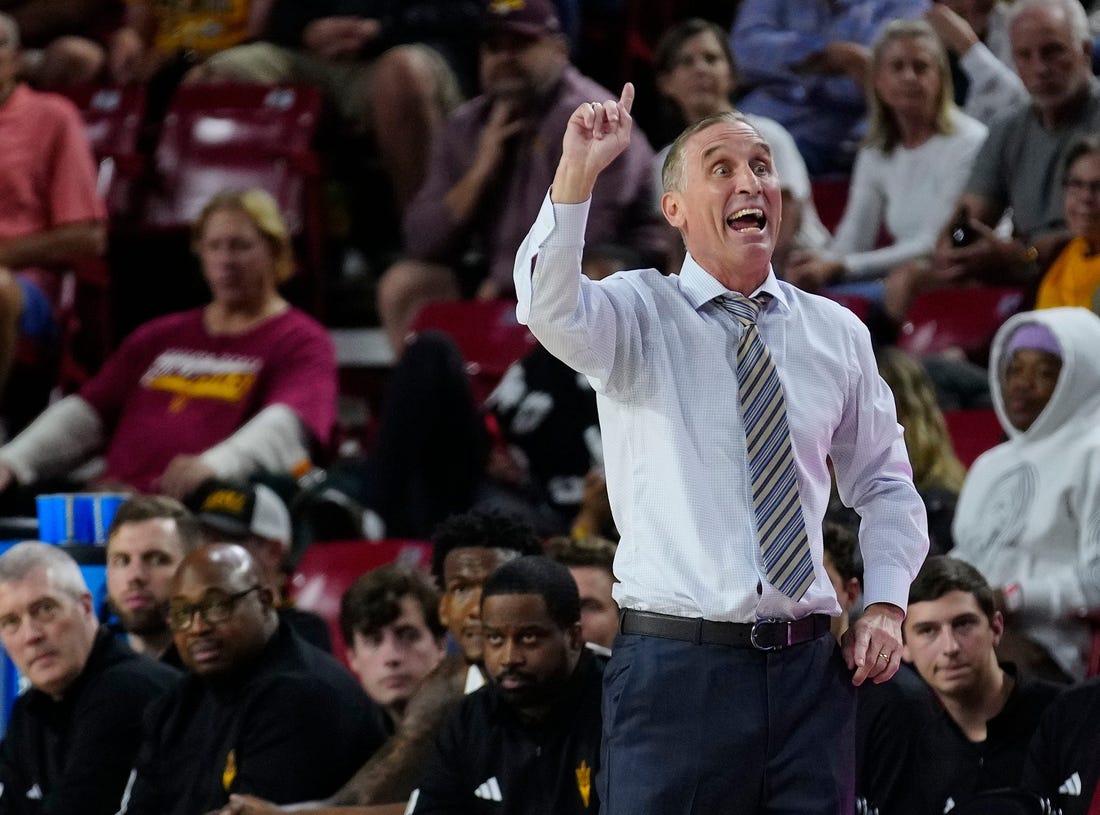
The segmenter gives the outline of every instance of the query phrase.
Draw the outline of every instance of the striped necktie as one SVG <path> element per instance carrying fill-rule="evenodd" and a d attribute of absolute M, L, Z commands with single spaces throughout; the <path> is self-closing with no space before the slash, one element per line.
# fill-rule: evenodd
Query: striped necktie
<path fill-rule="evenodd" d="M 746 436 L 749 471 L 751 477 L 754 509 L 762 558 L 768 582 L 797 602 L 813 583 L 814 570 L 803 518 L 787 421 L 784 393 L 772 358 L 757 329 L 757 317 L 771 295 L 764 293 L 752 299 L 739 295 L 720 297 L 717 302 L 740 321 L 744 329 L 738 346 L 737 369 L 741 407 Z"/>

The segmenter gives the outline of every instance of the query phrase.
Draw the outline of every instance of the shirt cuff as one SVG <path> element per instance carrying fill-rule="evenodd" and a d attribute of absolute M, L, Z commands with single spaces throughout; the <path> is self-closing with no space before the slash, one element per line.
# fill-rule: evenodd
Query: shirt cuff
<path fill-rule="evenodd" d="M 576 204 L 556 204 L 552 201 L 549 189 L 534 223 L 517 252 L 513 275 L 517 301 L 517 321 L 527 325 L 532 301 L 534 263 L 543 245 L 564 246 L 583 245 L 584 233 L 591 200 Z"/>
<path fill-rule="evenodd" d="M 909 588 L 913 579 L 904 568 L 893 566 L 879 568 L 873 573 L 865 573 L 864 588 L 864 603 L 865 607 L 878 602 L 885 602 L 906 610 L 908 603 Z"/>

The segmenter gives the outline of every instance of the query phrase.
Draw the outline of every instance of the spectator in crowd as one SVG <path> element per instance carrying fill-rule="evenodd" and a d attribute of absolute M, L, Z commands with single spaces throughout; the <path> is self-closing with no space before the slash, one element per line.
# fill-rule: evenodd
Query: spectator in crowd
<path fill-rule="evenodd" d="M 184 5 L 164 3 L 157 0 L 128 0 L 123 24 L 112 33 L 107 54 L 107 76 L 116 84 L 147 83 L 161 76 L 170 76 L 164 90 L 171 90 L 189 70 L 193 70 L 211 55 L 260 36 L 265 27 L 273 0 L 201 0 Z"/>
<path fill-rule="evenodd" d="M 1055 259 L 1040 282 L 1036 303 L 1037 309 L 1065 306 L 1085 307 L 1100 315 L 1100 220 L 1100 136 L 1090 134 L 1077 139 L 1067 152 L 1063 177 L 1064 216 L 1072 238 L 1070 242 Z"/>
<path fill-rule="evenodd" d="M 615 580 L 613 567 L 616 545 L 606 539 L 591 537 L 562 537 L 554 537 L 546 543 L 547 554 L 553 560 L 566 566 L 577 583 L 580 597 L 580 618 L 582 639 L 587 643 L 605 648 L 609 654 L 617 635 L 619 610 L 612 593 Z"/>
<path fill-rule="evenodd" d="M 201 527 L 192 514 L 175 499 L 157 495 L 135 495 L 128 498 L 119 506 L 108 531 L 106 545 L 106 583 L 109 603 L 121 626 L 132 649 L 152 658 L 182 669 L 182 663 L 173 642 L 167 615 L 171 581 L 179 564 L 187 554 L 204 542 Z"/>
<path fill-rule="evenodd" d="M 943 414 L 937 405 L 937 395 L 927 372 L 919 360 L 895 347 L 883 347 L 876 354 L 879 374 L 888 385 L 894 397 L 899 425 L 903 427 L 906 446 L 913 471 L 913 479 L 927 510 L 931 554 L 944 554 L 952 548 L 951 528 L 958 496 L 966 475 L 966 469 L 955 453 Z"/>
<path fill-rule="evenodd" d="M 35 92 L 20 81 L 19 28 L 12 17 L 0 12 L 0 130 L 4 135 L 4 146 L 0 153 L 0 189 L 4 190 L 0 216 L 0 391 L 7 382 L 19 336 L 49 340 L 56 327 L 54 316 L 60 288 L 59 273 L 74 257 L 102 255 L 106 245 L 106 208 L 96 189 L 96 168 L 80 115 L 72 104 L 59 96 Z"/>
<path fill-rule="evenodd" d="M 857 534 L 846 525 L 827 519 L 823 524 L 823 562 L 832 584 L 841 610 L 840 615 L 832 618 L 831 627 L 833 635 L 839 642 L 850 624 L 852 611 L 858 611 L 858 604 L 862 594 L 862 562 L 859 552 Z"/>
<path fill-rule="evenodd" d="M 1009 439 L 981 456 L 972 464 L 959 498 L 953 528 L 956 556 L 975 565 L 1001 593 L 1011 627 L 1001 652 L 1034 673 L 1054 677 L 1082 678 L 1088 639 L 1087 625 L 1072 618 L 1076 610 L 1100 606 L 1100 496 L 1092 486 L 1099 476 L 1096 451 L 1100 448 L 1096 417 L 1100 402 L 1100 367 L 1095 350 L 1100 346 L 1100 317 L 1084 309 L 1064 308 L 1022 313 L 1011 318 L 996 333 L 990 358 L 989 377 L 996 413 Z"/>
<path fill-rule="evenodd" d="M 487 579 L 481 602 L 486 641 L 485 664 L 491 684 L 464 699 L 445 721 L 424 764 L 406 811 L 413 814 L 478 812 L 489 801 L 494 811 L 515 815 L 544 812 L 566 815 L 596 812 L 599 807 L 594 780 L 600 765 L 602 662 L 583 648 L 577 587 L 566 568 L 543 557 L 524 557 L 503 565 Z"/>
<path fill-rule="evenodd" d="M 1091 68 L 1092 40 L 1084 10 L 1078 0 L 1018 0 L 1009 11 L 1009 31 L 1016 68 L 1031 100 L 1012 109 L 994 122 L 955 211 L 939 240 L 934 269 L 909 284 L 916 289 L 972 281 L 1010 282 L 1016 280 L 1032 282 L 1064 246 L 1069 237 L 1064 220 L 1060 172 L 1066 151 L 1075 138 L 1100 126 L 1100 84 L 1095 83 Z M 1010 207 L 1014 237 L 1003 237 L 992 230 Z M 959 225 L 968 227 L 963 238 L 952 245 L 951 232 L 959 232 Z"/>
<path fill-rule="evenodd" d="M 483 669 L 484 645 L 480 621 L 481 595 L 484 582 L 495 569 L 519 556 L 541 553 L 541 544 L 529 526 L 497 513 L 472 512 L 454 516 L 441 523 L 433 536 L 433 572 L 443 585 L 438 615 L 461 652 L 445 659 L 424 681 L 407 705 L 397 731 L 342 789 L 327 801 L 303 805 L 321 815 L 349 811 L 345 808 L 407 801 L 414 787 L 422 762 L 448 711 L 464 696 L 485 685 Z M 235 795 L 221 815 L 269 815 L 300 810 L 296 807 L 281 808 L 253 796 Z"/>
<path fill-rule="evenodd" d="M 346 122 L 370 132 L 391 182 L 398 206 L 404 208 L 424 181 L 431 141 L 446 114 L 461 98 L 458 83 L 445 58 L 426 41 L 463 47 L 465 35 L 475 24 L 484 4 L 469 0 L 273 0 L 262 40 L 221 51 L 206 61 L 196 79 L 209 80 L 227 79 L 266 83 L 303 82 L 317 85 Z"/>
<path fill-rule="evenodd" d="M 615 562 L 621 622 L 605 690 L 605 751 L 600 796 L 604 812 L 673 811 L 843 811 L 854 804 L 854 689 L 865 681 L 887 682 L 900 662 L 903 590 L 928 549 L 923 508 L 915 490 L 888 389 L 875 372 L 867 328 L 846 308 L 778 281 L 769 263 L 781 220 L 779 187 L 767 143 L 736 113 L 717 114 L 688 127 L 674 143 L 664 173 L 663 215 L 681 233 L 688 251 L 679 276 L 666 277 L 653 269 L 626 270 L 596 283 L 579 274 L 585 219 L 596 178 L 630 143 L 633 86 L 628 82 L 619 99 L 580 105 L 570 118 L 554 183 L 516 258 L 517 315 L 550 351 L 588 377 L 597 391 L 610 499 L 622 535 Z M 821 527 L 829 491 L 828 458 L 833 462 L 841 494 L 865 517 L 861 540 L 868 575 L 867 606 L 838 651 L 828 622 L 840 609 L 821 560 Z M 761 661 L 757 647 L 783 651 L 779 662 Z M 776 720 L 766 699 L 785 698 L 783 717 Z M 695 746 L 669 753 L 667 743 Z M 783 743 L 782 758 L 766 746 Z M 826 743 L 831 761 L 819 760 Z"/>
<path fill-rule="evenodd" d="M 489 4 L 480 34 L 480 95 L 454 112 L 435 141 L 425 183 L 404 216 L 404 235 L 410 258 L 391 266 L 380 281 L 378 295 L 379 316 L 394 349 L 401 353 L 408 328 L 418 308 L 427 302 L 475 295 L 484 299 L 512 296 L 511 270 L 515 250 L 553 176 L 560 153 L 560 134 L 571 112 L 585 99 L 605 99 L 611 94 L 570 66 L 567 47 L 553 4 L 547 0 L 500 0 Z M 597 187 L 588 233 L 587 263 L 619 257 L 628 248 L 642 257 L 659 262 L 667 248 L 667 238 L 654 208 L 649 172 L 654 153 L 641 135 Z M 472 249 L 479 253 L 478 260 L 467 263 Z"/>
<path fill-rule="evenodd" d="M 176 680 L 176 672 L 134 652 L 97 623 L 91 596 L 77 563 L 58 547 L 36 542 L 19 543 L 0 557 L 0 642 L 30 687 L 15 700 L 0 749 L 0 811 L 8 815 L 81 812 L 93 815 L 116 814 L 141 738 L 141 721 L 146 705 L 161 696 Z"/>
<path fill-rule="evenodd" d="M 862 685 L 857 692 L 856 725 L 856 812 L 871 815 L 876 812 L 903 815 L 917 812 L 909 788 L 913 763 L 917 759 L 916 738 L 920 723 L 932 706 L 931 692 L 912 667 L 904 663 L 888 683 Z M 834 587 L 841 610 L 840 616 L 833 618 L 833 634 L 839 641 L 859 608 L 863 570 L 856 534 L 849 526 L 828 520 L 823 523 L 823 548 L 825 568 Z"/>
<path fill-rule="evenodd" d="M 788 130 L 794 138 L 812 176 L 849 171 L 862 131 L 866 111 L 863 90 L 869 59 L 868 48 L 888 21 L 920 17 L 929 8 L 928 0 L 857 0 L 840 4 L 824 0 L 743 0 L 739 7 L 730 40 L 731 51 L 736 57 L 747 93 L 737 104 L 742 111 L 774 118 Z"/>
<path fill-rule="evenodd" d="M 826 288 L 861 295 L 883 304 L 888 315 L 900 323 L 909 300 L 895 301 L 891 279 L 893 270 L 905 263 L 929 256 L 987 135 L 987 127 L 959 111 L 952 100 L 949 68 L 944 48 L 930 26 L 922 20 L 898 20 L 887 25 L 876 40 L 872 54 L 868 87 L 869 127 L 865 142 L 857 155 L 844 214 L 826 253 L 797 252 L 785 268 L 787 281 L 813 292 Z M 875 248 L 884 229 L 893 238 L 888 245 Z"/>
<path fill-rule="evenodd" d="M 587 533 L 615 537 L 601 474 L 602 448 L 594 393 L 590 384 L 538 345 L 510 367 L 480 409 L 476 403 L 463 357 L 451 339 L 439 331 L 423 331 L 410 338 L 389 380 L 373 443 L 364 458 L 336 463 L 314 494 L 333 488 L 347 495 L 376 515 L 387 536 L 427 537 L 448 516 L 474 508 L 495 509 L 527 519 L 544 536 L 564 534 L 580 523 Z"/>
<path fill-rule="evenodd" d="M 105 65 L 105 47 L 113 29 L 123 17 L 125 3 L 121 0 L 7 0 L 0 6 L 16 22 L 24 45 L 23 58 L 24 74 L 34 86 L 47 89 L 67 85 L 93 82 L 99 79 Z"/>
<path fill-rule="evenodd" d="M 290 557 L 293 533 L 290 514 L 284 502 L 272 488 L 260 483 L 253 484 L 215 479 L 202 482 L 190 495 L 188 501 L 202 526 L 207 541 L 213 543 L 235 543 L 245 548 L 252 556 L 261 573 L 265 587 L 271 591 L 280 620 L 287 623 L 298 636 L 327 652 L 332 651 L 330 634 L 326 622 L 316 614 L 295 608 L 290 600 L 288 583 L 293 569 Z"/>
<path fill-rule="evenodd" d="M 1027 91 L 1014 69 L 1007 22 L 1010 5 L 999 0 L 940 0 L 929 7 L 926 18 L 950 52 L 955 101 L 966 114 L 989 126 L 1003 110 L 1027 102 Z"/>
<path fill-rule="evenodd" d="M 290 240 L 273 198 L 263 191 L 218 193 L 205 207 L 194 225 L 194 246 L 213 296 L 210 305 L 153 320 L 132 333 L 81 391 L 50 406 L 34 423 L 0 450 L 0 489 L 20 485 L 32 492 L 40 481 L 65 475 L 100 449 L 105 453 L 104 471 L 98 482 L 183 497 L 209 477 L 244 478 L 258 471 L 289 472 L 308 464 L 313 452 L 328 445 L 335 421 L 336 377 L 334 349 L 322 326 L 281 298 L 276 286 L 291 275 L 293 264 Z"/>
<path fill-rule="evenodd" d="M 1060 686 L 1030 677 L 1011 663 L 999 663 L 995 650 L 1005 629 L 1002 614 L 995 607 L 993 590 L 978 570 L 966 563 L 947 556 L 930 556 L 912 584 L 904 627 L 906 660 L 912 663 L 935 694 L 941 707 L 924 724 L 919 737 L 918 758 L 910 767 L 915 774 L 912 792 L 923 800 L 921 811 L 931 814 L 947 812 L 980 791 L 1020 785 L 1026 751 L 1042 712 L 1060 690 Z"/>
<path fill-rule="evenodd" d="M 654 71 L 659 92 L 675 111 L 677 133 L 686 125 L 712 114 L 733 110 L 731 98 L 737 79 L 725 32 L 715 23 L 698 18 L 691 18 L 677 24 L 664 33 L 654 52 Z M 776 120 L 749 113 L 746 118 L 768 142 L 771 147 L 782 194 L 783 220 L 773 259 L 777 269 L 782 270 L 790 250 L 797 246 L 804 248 L 821 248 L 829 236 L 819 218 L 812 199 L 809 173 L 790 133 Z M 661 176 L 664 162 L 669 150 L 667 146 L 658 152 L 654 162 L 655 178 L 654 191 L 658 204 L 663 191 Z"/>
<path fill-rule="evenodd" d="M 1100 716 L 1100 679 L 1092 678 L 1064 690 L 1045 710 L 1028 748 L 1021 786 L 1037 794 L 1052 804 L 1052 811 L 1065 815 L 1087 815 L 1096 808 L 1100 799 L 1100 741 L 1095 724 Z"/>
<path fill-rule="evenodd" d="M 401 722 L 409 701 L 418 690 L 423 679 L 439 664 L 446 654 L 445 637 L 447 630 L 439 618 L 439 595 L 429 576 L 417 568 L 399 564 L 390 564 L 369 571 L 356 580 L 341 598 L 339 621 L 348 654 L 348 662 L 367 694 L 387 711 L 391 731 Z"/>
<path fill-rule="evenodd" d="M 148 711 L 144 737 L 122 811 L 131 815 L 190 815 L 219 809 L 233 792 L 257 794 L 281 802 L 320 797 L 334 792 L 385 740 L 381 710 L 372 703 L 345 668 L 327 654 L 298 638 L 275 614 L 272 592 L 263 585 L 263 575 L 245 548 L 230 544 L 208 544 L 187 555 L 173 579 L 169 616 L 178 650 L 189 671 L 183 682 Z"/>

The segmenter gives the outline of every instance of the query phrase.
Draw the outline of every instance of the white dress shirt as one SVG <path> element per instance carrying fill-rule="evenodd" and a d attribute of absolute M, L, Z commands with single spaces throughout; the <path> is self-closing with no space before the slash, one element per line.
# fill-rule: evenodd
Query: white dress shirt
<path fill-rule="evenodd" d="M 784 390 L 803 511 L 815 568 L 814 584 L 797 604 L 767 583 L 757 540 L 736 374 L 736 352 L 741 330 L 738 322 L 712 300 L 728 291 L 688 255 L 679 276 L 663 276 L 654 269 L 621 272 L 596 284 L 579 273 L 588 204 L 553 205 L 548 194 L 536 221 L 518 251 L 515 272 L 518 317 L 552 353 L 589 378 L 597 393 L 609 497 L 621 538 L 615 561 L 615 598 L 621 607 L 722 621 L 800 618 L 815 612 L 838 615 L 840 608 L 822 561 L 822 525 L 831 487 L 826 457 L 833 461 L 841 498 L 863 516 L 860 544 L 865 566 L 865 604 L 885 601 L 905 609 L 909 586 L 927 551 L 926 513 L 916 490 L 890 391 L 878 374 L 867 330 L 847 308 L 779 282 L 771 271 L 761 290 L 774 295 L 757 325 L 774 359 Z"/>

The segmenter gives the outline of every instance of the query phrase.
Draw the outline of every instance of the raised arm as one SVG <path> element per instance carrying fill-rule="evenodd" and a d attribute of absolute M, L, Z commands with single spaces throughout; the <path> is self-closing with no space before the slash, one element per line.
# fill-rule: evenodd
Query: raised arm
<path fill-rule="evenodd" d="M 630 110 L 634 95 L 633 86 L 627 82 L 619 100 L 582 103 L 569 118 L 563 142 L 563 150 L 552 187 L 534 224 L 518 250 L 514 274 L 518 302 L 517 318 L 528 326 L 546 349 L 575 370 L 588 376 L 597 390 L 606 389 L 616 359 L 637 330 L 630 301 L 632 295 L 629 281 L 615 277 L 597 284 L 581 276 L 581 260 L 587 216 L 593 189 L 599 174 L 628 147 L 632 125 Z"/>

